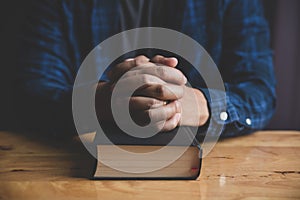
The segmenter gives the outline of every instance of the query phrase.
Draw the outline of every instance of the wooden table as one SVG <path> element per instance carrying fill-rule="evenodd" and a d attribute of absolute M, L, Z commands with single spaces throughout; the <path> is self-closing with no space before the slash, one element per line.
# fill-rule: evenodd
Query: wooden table
<path fill-rule="evenodd" d="M 51 199 L 55 200 L 66 199 L 139 199 L 185 199 L 189 200 L 194 199 L 300 199 L 300 132 L 286 131 L 266 131 L 243 137 L 229 139 L 219 142 L 212 151 L 203 161 L 203 166 L 200 178 L 196 181 L 94 181 L 84 178 L 81 173 L 86 157 L 81 155 L 82 150 L 76 148 L 69 142 L 61 140 L 57 141 L 49 139 L 39 139 L 35 136 L 8 132 L 0 132 L 0 200 L 18 200 Z"/>

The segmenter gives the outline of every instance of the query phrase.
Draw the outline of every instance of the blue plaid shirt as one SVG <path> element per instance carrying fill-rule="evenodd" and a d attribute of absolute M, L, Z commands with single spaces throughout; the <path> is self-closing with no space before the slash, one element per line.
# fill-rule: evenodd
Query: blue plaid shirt
<path fill-rule="evenodd" d="M 223 135 L 228 136 L 246 134 L 262 128 L 268 123 L 274 111 L 275 103 L 275 84 L 272 60 L 272 52 L 269 47 L 270 38 L 268 25 L 264 17 L 262 3 L 258 0 L 186 0 L 185 7 L 179 12 L 183 12 L 183 17 L 176 19 L 176 15 L 172 16 L 174 21 L 181 20 L 181 24 L 177 29 L 197 41 L 209 52 L 220 71 L 225 84 L 227 109 L 222 111 L 223 101 L 210 101 L 206 89 L 202 90 L 208 98 L 210 108 L 218 112 L 211 113 L 211 118 L 215 123 L 224 124 Z M 40 126 L 48 127 L 72 127 L 71 104 L 71 98 L 72 88 L 76 74 L 83 60 L 94 47 L 107 38 L 119 32 L 117 20 L 119 20 L 117 6 L 119 2 L 115 0 L 36 0 L 21 34 L 21 41 L 19 62 L 18 93 L 22 95 L 22 110 L 37 118 L 33 121 L 41 120 Z M 185 73 L 190 82 L 197 82 L 194 70 L 186 70 Z"/>

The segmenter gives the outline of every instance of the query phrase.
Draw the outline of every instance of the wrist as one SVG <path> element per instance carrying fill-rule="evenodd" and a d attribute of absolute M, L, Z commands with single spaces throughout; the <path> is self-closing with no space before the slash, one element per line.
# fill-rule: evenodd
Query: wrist
<path fill-rule="evenodd" d="M 208 103 L 204 95 L 200 90 L 193 88 L 193 90 L 195 94 L 197 101 L 197 110 L 199 113 L 199 121 L 198 126 L 202 126 L 206 124 L 209 119 L 210 115 L 208 107 Z"/>
<path fill-rule="evenodd" d="M 185 89 L 184 96 L 178 101 L 181 103 L 182 111 L 181 109 L 182 117 L 180 123 L 180 125 L 185 126 L 192 126 L 199 127 L 205 125 L 209 118 L 210 114 L 209 115 L 208 103 L 204 95 L 200 90 L 193 88 L 185 86 L 184 85 Z"/>

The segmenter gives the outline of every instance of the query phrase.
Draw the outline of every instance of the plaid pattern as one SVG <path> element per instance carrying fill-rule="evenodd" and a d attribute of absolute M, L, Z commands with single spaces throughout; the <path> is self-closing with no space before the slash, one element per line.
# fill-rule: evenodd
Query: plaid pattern
<path fill-rule="evenodd" d="M 209 100 L 210 110 L 214 111 L 211 115 L 212 123 L 224 124 L 223 135 L 228 136 L 246 134 L 264 127 L 270 119 L 274 111 L 275 103 L 275 83 L 272 62 L 272 52 L 269 48 L 269 42 L 270 38 L 268 25 L 263 15 L 263 8 L 260 0 L 186 0 L 185 7 L 178 11 L 184 13 L 179 31 L 190 36 L 201 44 L 210 54 L 220 70 L 225 84 L 227 110 L 222 110 L 224 101 L 210 101 L 208 90 L 199 83 L 197 73 L 191 68 L 182 69 L 193 86 L 202 90 Z M 119 32 L 118 15 L 118 0 L 35 0 L 32 9 L 21 35 L 22 44 L 20 50 L 18 88 L 29 96 L 33 96 L 59 104 L 69 104 L 74 80 L 79 67 L 86 55 L 97 45 L 102 41 Z M 220 119 L 220 113 L 225 111 L 228 115 L 228 119 L 224 121 Z M 217 97 L 219 91 L 212 90 Z M 60 112 L 71 112 L 65 109 Z"/>

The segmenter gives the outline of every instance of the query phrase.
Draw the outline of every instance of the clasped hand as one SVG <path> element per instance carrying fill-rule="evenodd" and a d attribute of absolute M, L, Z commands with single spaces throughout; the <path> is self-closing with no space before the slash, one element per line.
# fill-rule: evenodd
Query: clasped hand
<path fill-rule="evenodd" d="M 183 73 L 176 68 L 178 62 L 176 58 L 168 58 L 161 56 L 156 56 L 150 60 L 144 56 L 139 56 L 132 59 L 128 59 L 114 67 L 108 74 L 111 82 L 99 82 L 96 95 L 96 109 L 99 120 L 112 120 L 113 118 L 110 109 L 111 105 L 121 109 L 124 107 L 124 102 L 129 101 L 129 108 L 130 114 L 134 122 L 141 126 L 145 126 L 151 122 L 161 131 L 169 131 L 180 125 L 191 126 L 201 126 L 205 124 L 209 117 L 209 113 L 206 99 L 200 90 L 186 86 L 187 80 Z M 111 102 L 111 94 L 115 86 L 118 82 L 118 90 L 120 94 L 115 102 Z M 139 86 L 131 96 L 128 92 L 130 88 L 134 88 Z"/>

